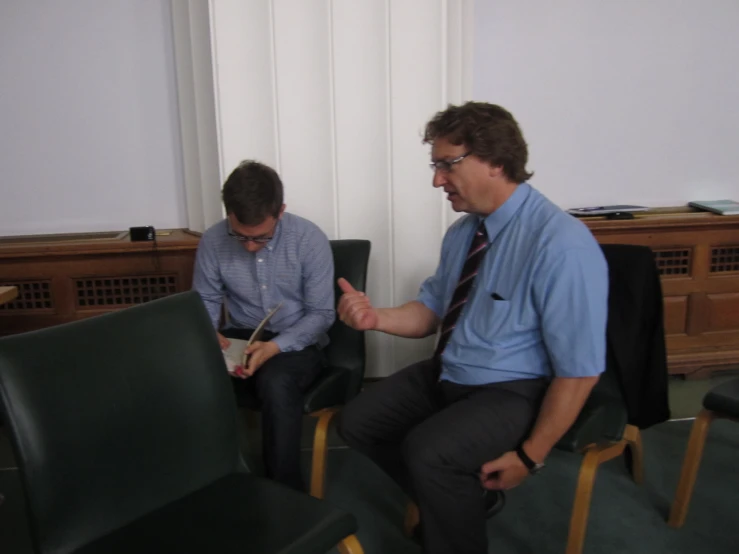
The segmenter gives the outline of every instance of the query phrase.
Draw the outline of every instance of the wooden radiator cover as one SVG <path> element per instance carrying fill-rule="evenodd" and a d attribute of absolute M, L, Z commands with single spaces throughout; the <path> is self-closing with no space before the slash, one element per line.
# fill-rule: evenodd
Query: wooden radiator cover
<path fill-rule="evenodd" d="M 76 320 L 145 302 L 190 289 L 195 253 L 200 235 L 181 229 L 158 232 L 157 242 L 130 242 L 127 232 L 94 233 L 14 237 L 0 237 L 0 285 L 13 285 L 18 287 L 18 298 L 0 307 L 0 335 L 12 334 Z"/>
<path fill-rule="evenodd" d="M 631 220 L 608 220 L 602 217 L 586 218 L 585 222 L 600 243 L 619 243 L 644 245 L 652 248 L 660 271 L 664 300 L 665 325 L 669 371 L 673 374 L 699 375 L 711 370 L 739 368 L 739 216 L 721 216 L 688 208 L 665 208 L 652 210 Z"/>

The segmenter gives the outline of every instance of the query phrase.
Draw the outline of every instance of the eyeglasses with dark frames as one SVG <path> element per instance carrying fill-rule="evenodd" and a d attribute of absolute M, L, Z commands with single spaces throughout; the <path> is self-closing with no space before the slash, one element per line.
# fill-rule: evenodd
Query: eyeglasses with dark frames
<path fill-rule="evenodd" d="M 268 236 L 263 235 L 254 237 L 250 236 L 242 235 L 235 232 L 232 228 L 230 222 L 228 222 L 228 233 L 231 237 L 240 242 L 252 242 L 258 244 L 266 244 L 270 242 L 274 237 L 274 228 L 272 235 Z"/>
<path fill-rule="evenodd" d="M 449 160 L 445 160 L 443 159 L 435 161 L 431 161 L 429 164 L 430 168 L 435 171 L 440 171 L 446 173 L 450 172 L 453 168 L 453 166 L 459 163 L 467 157 L 473 153 L 470 151 L 456 158 Z"/>

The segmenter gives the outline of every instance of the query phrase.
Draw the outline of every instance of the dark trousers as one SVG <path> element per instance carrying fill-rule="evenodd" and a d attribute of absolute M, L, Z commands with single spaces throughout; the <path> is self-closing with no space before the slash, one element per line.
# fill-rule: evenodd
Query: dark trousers
<path fill-rule="evenodd" d="M 481 386 L 458 385 L 447 381 L 438 382 L 436 364 L 430 360 L 410 366 L 369 387 L 345 407 L 340 414 L 339 433 L 350 446 L 367 455 L 400 484 L 418 504 L 421 516 L 424 550 L 427 554 L 487 554 L 486 522 L 483 489 L 478 478 L 482 464 L 512 450 L 524 440 L 533 425 L 549 381 L 542 379 L 513 381 Z"/>
<path fill-rule="evenodd" d="M 262 411 L 262 427 L 263 457 L 266 476 L 301 491 L 306 491 L 300 463 L 300 451 L 304 392 L 313 382 L 323 367 L 322 354 L 316 346 L 310 346 L 301 351 L 280 353 L 269 360 L 249 379 L 232 378 L 237 405 Z M 248 340 L 253 331 L 245 329 L 226 329 L 221 332 L 226 337 Z M 275 335 L 265 333 L 263 340 L 270 340 Z"/>

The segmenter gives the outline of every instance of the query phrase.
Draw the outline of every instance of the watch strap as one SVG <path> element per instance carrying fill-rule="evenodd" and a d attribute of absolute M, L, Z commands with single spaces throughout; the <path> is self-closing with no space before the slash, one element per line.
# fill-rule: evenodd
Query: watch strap
<path fill-rule="evenodd" d="M 536 469 L 538 464 L 531 459 L 525 452 L 522 446 L 518 446 L 516 449 L 516 453 L 527 468 L 530 472 Z"/>

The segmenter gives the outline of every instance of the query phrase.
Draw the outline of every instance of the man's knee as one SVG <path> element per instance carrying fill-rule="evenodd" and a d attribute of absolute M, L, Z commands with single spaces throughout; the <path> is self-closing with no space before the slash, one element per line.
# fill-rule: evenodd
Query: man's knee
<path fill-rule="evenodd" d="M 423 426 L 419 426 L 409 432 L 402 443 L 402 453 L 404 461 L 411 474 L 418 475 L 443 468 L 455 470 L 462 468 L 457 459 L 450 437 L 439 436 L 438 434 L 429 434 Z"/>
<path fill-rule="evenodd" d="M 298 385 L 293 378 L 288 372 L 279 370 L 279 368 L 269 368 L 265 367 L 259 369 L 256 376 L 257 380 L 256 387 L 259 398 L 264 403 L 270 403 L 278 405 L 285 405 L 300 404 L 302 401 L 302 394 Z"/>

